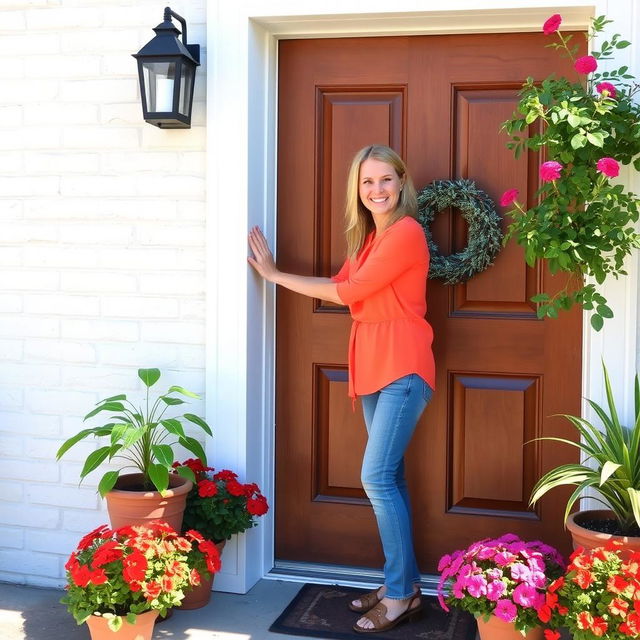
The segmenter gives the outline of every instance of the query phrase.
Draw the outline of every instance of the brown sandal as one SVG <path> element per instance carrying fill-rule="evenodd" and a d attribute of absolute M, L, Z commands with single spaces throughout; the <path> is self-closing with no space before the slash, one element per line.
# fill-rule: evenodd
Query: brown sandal
<path fill-rule="evenodd" d="M 358 633 L 374 633 L 386 631 L 393 628 L 405 620 L 411 620 L 419 618 L 422 612 L 421 592 L 416 592 L 409 601 L 406 611 L 396 618 L 392 620 L 386 619 L 387 608 L 384 604 L 380 602 L 362 616 L 373 623 L 373 628 L 365 628 L 361 627 L 356 623 L 352 629 Z M 418 605 L 414 607 L 413 604 L 417 599 Z"/>
<path fill-rule="evenodd" d="M 382 598 L 379 595 L 380 588 L 373 591 L 365 593 L 356 598 L 360 600 L 361 604 L 360 606 L 354 605 L 352 600 L 348 605 L 348 608 L 352 611 L 359 613 L 364 613 L 368 611 L 378 604 Z"/>

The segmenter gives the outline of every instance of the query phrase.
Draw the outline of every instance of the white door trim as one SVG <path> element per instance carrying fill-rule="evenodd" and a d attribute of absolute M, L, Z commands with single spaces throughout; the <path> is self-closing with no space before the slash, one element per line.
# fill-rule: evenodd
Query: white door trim
<path fill-rule="evenodd" d="M 626 35 L 628 25 L 635 25 L 631 38 L 635 47 L 624 50 L 612 64 L 638 63 L 638 27 L 633 0 L 583 2 L 564 0 L 561 7 L 549 0 L 449 0 L 449 8 L 443 11 L 441 0 L 396 0 L 390 13 L 388 0 L 325 0 L 321 9 L 312 0 L 209 0 L 207 7 L 207 193 L 207 418 L 215 431 L 208 453 L 215 467 L 231 467 L 248 480 L 257 481 L 274 504 L 274 413 L 275 299 L 272 287 L 262 285 L 246 267 L 246 234 L 251 225 L 260 224 L 272 242 L 275 237 L 276 188 L 277 40 L 283 38 L 338 37 L 348 36 L 537 31 L 548 16 L 557 12 L 563 16 L 563 28 L 585 29 L 589 16 L 605 13 L 616 19 L 615 27 Z M 612 304 L 617 317 L 596 335 L 585 321 L 583 385 L 584 395 L 596 399 L 603 397 L 599 377 L 600 355 L 615 367 L 614 381 L 629 381 L 636 365 L 638 257 L 629 264 L 629 278 L 606 285 L 604 294 Z M 226 546 L 222 571 L 216 578 L 216 589 L 243 593 L 273 567 L 273 520 L 271 511 L 256 528 Z M 624 411 L 628 414 L 633 400 L 621 386 Z M 627 184 L 637 190 L 640 186 L 636 173 L 632 178 L 626 173 Z"/>

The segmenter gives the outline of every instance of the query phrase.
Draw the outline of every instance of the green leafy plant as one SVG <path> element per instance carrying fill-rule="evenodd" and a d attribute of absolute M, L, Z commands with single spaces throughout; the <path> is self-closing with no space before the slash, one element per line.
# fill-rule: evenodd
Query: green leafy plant
<path fill-rule="evenodd" d="M 174 463 L 177 471 L 184 467 L 188 468 L 196 475 L 196 484 L 188 496 L 183 521 L 183 529 L 197 529 L 209 540 L 219 542 L 229 539 L 236 533 L 241 533 L 257 524 L 255 518 L 264 515 L 268 510 L 268 502 L 254 482 L 245 484 L 238 482 L 236 473 L 229 470 L 222 470 L 218 472 L 211 468 L 204 466 L 201 460 L 190 459 L 180 463 Z"/>
<path fill-rule="evenodd" d="M 61 600 L 80 625 L 92 615 L 100 615 L 107 619 L 109 628 L 116 632 L 122 627 L 124 617 L 133 625 L 137 615 L 155 609 L 164 617 L 168 608 L 180 605 L 186 591 L 199 584 L 200 576 L 189 558 L 196 551 L 204 557 L 209 571 L 219 571 L 220 565 L 218 553 L 214 545 L 202 547 L 202 536 L 196 531 L 189 531 L 183 536 L 178 535 L 170 526 L 162 522 L 153 522 L 146 526 L 127 526 L 112 531 L 104 524 L 83 537 L 65 565 L 67 579 L 66 594 Z"/>
<path fill-rule="evenodd" d="M 172 417 L 163 417 L 168 409 L 185 403 L 177 394 L 191 398 L 199 398 L 198 395 L 179 386 L 172 386 L 151 403 L 150 390 L 161 377 L 160 369 L 138 369 L 138 376 L 146 386 L 146 395 L 142 406 L 137 407 L 122 394 L 101 400 L 85 417 L 85 421 L 102 412 L 115 413 L 106 424 L 97 427 L 84 429 L 66 441 L 59 449 L 56 456 L 58 460 L 74 445 L 89 436 L 110 438 L 110 443 L 90 453 L 87 458 L 80 475 L 81 480 L 106 460 L 123 459 L 131 463 L 124 468 L 137 468 L 143 475 L 144 490 L 155 488 L 161 492 L 165 492 L 169 485 L 169 473 L 172 469 L 175 458 L 172 446 L 178 443 L 206 462 L 206 455 L 202 446 L 195 438 L 186 435 L 181 419 L 196 425 L 211 436 L 211 429 L 203 419 L 190 413 Z M 102 497 L 114 487 L 121 470 L 112 470 L 105 473 L 99 483 L 98 490 Z M 195 481 L 194 473 L 187 467 L 182 467 L 177 472 L 190 480 Z M 175 442 L 165 442 L 171 438 L 176 438 Z"/>
<path fill-rule="evenodd" d="M 636 535 L 640 522 L 640 384 L 638 375 L 635 376 L 634 394 L 635 402 L 635 422 L 632 428 L 625 427 L 619 419 L 607 369 L 603 362 L 605 387 L 608 408 L 604 408 L 593 401 L 588 402 L 603 424 L 604 432 L 585 419 L 570 415 L 564 415 L 575 427 L 581 437 L 581 443 L 555 437 L 545 437 L 539 439 L 562 442 L 578 448 L 585 454 L 584 462 L 577 464 L 565 464 L 552 469 L 541 477 L 533 488 L 530 503 L 534 504 L 547 492 L 557 486 L 570 485 L 577 487 L 568 500 L 565 511 L 565 522 L 572 507 L 587 488 L 595 488 L 601 497 L 594 497 L 613 511 L 618 522 L 621 535 Z"/>
<path fill-rule="evenodd" d="M 616 34 L 590 55 L 577 58 L 578 46 L 571 43 L 572 35 L 564 36 L 559 30 L 561 16 L 557 14 L 546 20 L 543 30 L 546 35 L 557 34 L 559 41 L 548 45 L 573 61 L 576 72 L 575 80 L 552 75 L 540 82 L 528 77 L 522 88 L 517 112 L 501 126 L 513 139 L 506 145 L 518 155 L 527 150 L 544 153 L 546 160 L 540 167 L 541 186 L 535 194 L 536 204 L 529 209 L 517 202 L 518 190 L 510 189 L 502 195 L 501 206 L 514 206 L 508 213 L 512 220 L 504 240 L 513 236 L 524 247 L 526 261 L 532 267 L 538 259 L 546 260 L 552 274 L 562 271 L 570 274 L 567 285 L 553 297 L 544 292 L 531 299 L 538 304 L 538 317 L 557 317 L 559 311 L 569 309 L 575 303 L 592 312 L 590 320 L 593 328 L 600 331 L 606 318 L 613 318 L 613 312 L 597 288 L 609 276 L 625 275 L 624 258 L 640 246 L 640 235 L 633 229 L 640 212 L 638 195 L 609 180 L 619 174 L 619 164 L 631 164 L 640 171 L 640 106 L 633 101 L 639 87 L 626 66 L 610 71 L 596 72 L 599 61 L 611 59 L 613 51 L 626 48 L 630 43 Z M 586 35 L 588 42 L 612 21 L 602 16 L 594 19 Z M 594 278 L 595 283 L 585 283 L 584 277 Z"/>

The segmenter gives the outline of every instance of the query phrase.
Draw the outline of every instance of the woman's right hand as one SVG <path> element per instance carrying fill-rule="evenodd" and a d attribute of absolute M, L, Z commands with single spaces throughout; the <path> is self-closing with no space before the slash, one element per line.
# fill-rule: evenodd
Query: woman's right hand
<path fill-rule="evenodd" d="M 248 239 L 253 256 L 247 257 L 248 261 L 258 274 L 268 281 L 273 282 L 278 272 L 273 256 L 269 247 L 267 241 L 259 227 L 251 228 Z"/>

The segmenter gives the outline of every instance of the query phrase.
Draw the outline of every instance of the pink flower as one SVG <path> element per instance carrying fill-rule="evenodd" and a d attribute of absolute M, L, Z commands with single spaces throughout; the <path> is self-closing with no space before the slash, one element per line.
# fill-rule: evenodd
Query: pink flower
<path fill-rule="evenodd" d="M 496 549 L 489 547 L 484 548 L 479 550 L 476 557 L 480 560 L 485 560 L 490 559 L 494 557 L 496 553 Z"/>
<path fill-rule="evenodd" d="M 494 580 L 488 584 L 487 589 L 487 598 L 492 601 L 497 601 L 501 598 L 504 593 L 506 589 L 506 585 L 502 581 L 498 580 Z"/>
<path fill-rule="evenodd" d="M 444 568 L 446 568 L 451 562 L 451 556 L 447 554 L 442 557 L 439 562 L 438 567 L 438 572 L 442 572 Z"/>
<path fill-rule="evenodd" d="M 560 14 L 555 14 L 548 18 L 545 22 L 543 26 L 543 31 L 544 35 L 549 35 L 555 33 L 559 29 L 562 19 Z"/>
<path fill-rule="evenodd" d="M 504 207 L 511 205 L 517 198 L 519 194 L 519 189 L 511 189 L 504 192 L 500 200 L 500 205 Z"/>
<path fill-rule="evenodd" d="M 514 589 L 512 597 L 514 602 L 524 607 L 529 607 L 533 608 L 535 603 L 540 599 L 537 598 L 538 592 L 534 588 L 526 584 L 521 583 Z"/>
<path fill-rule="evenodd" d="M 474 575 L 468 579 L 467 586 L 467 590 L 472 597 L 477 598 L 481 596 L 486 595 L 487 591 L 487 583 L 485 578 L 481 575 Z"/>
<path fill-rule="evenodd" d="M 540 167 L 539 171 L 540 179 L 545 182 L 555 181 L 555 180 L 560 178 L 560 174 L 563 167 L 563 165 L 558 162 L 554 161 L 548 161 L 543 163 Z"/>
<path fill-rule="evenodd" d="M 582 56 L 575 61 L 574 67 L 577 72 L 583 74 L 587 74 L 592 72 L 597 69 L 597 63 L 596 59 L 592 56 Z"/>
<path fill-rule="evenodd" d="M 503 571 L 497 568 L 493 568 L 488 570 L 487 570 L 486 574 L 490 579 L 494 580 L 498 580 L 503 577 Z"/>
<path fill-rule="evenodd" d="M 517 613 L 517 608 L 511 600 L 507 599 L 502 599 L 497 602 L 496 607 L 494 611 L 494 615 L 503 620 L 507 622 L 512 622 L 516 619 Z"/>
<path fill-rule="evenodd" d="M 494 559 L 497 565 L 501 566 L 505 566 L 509 564 L 515 560 L 516 556 L 515 556 L 509 552 L 505 551 L 501 551 L 495 555 Z"/>
<path fill-rule="evenodd" d="M 596 166 L 598 171 L 604 175 L 610 178 L 616 177 L 619 175 L 619 171 L 620 167 L 618 162 L 614 159 L 610 157 L 604 157 L 599 160 L 598 161 Z"/>
<path fill-rule="evenodd" d="M 615 98 L 617 93 L 616 89 L 614 85 L 608 82 L 601 82 L 596 85 L 596 90 L 605 97 Z"/>
<path fill-rule="evenodd" d="M 519 581 L 526 581 L 530 578 L 531 570 L 526 566 L 520 563 L 515 563 L 511 568 L 511 575 L 514 580 Z"/>

